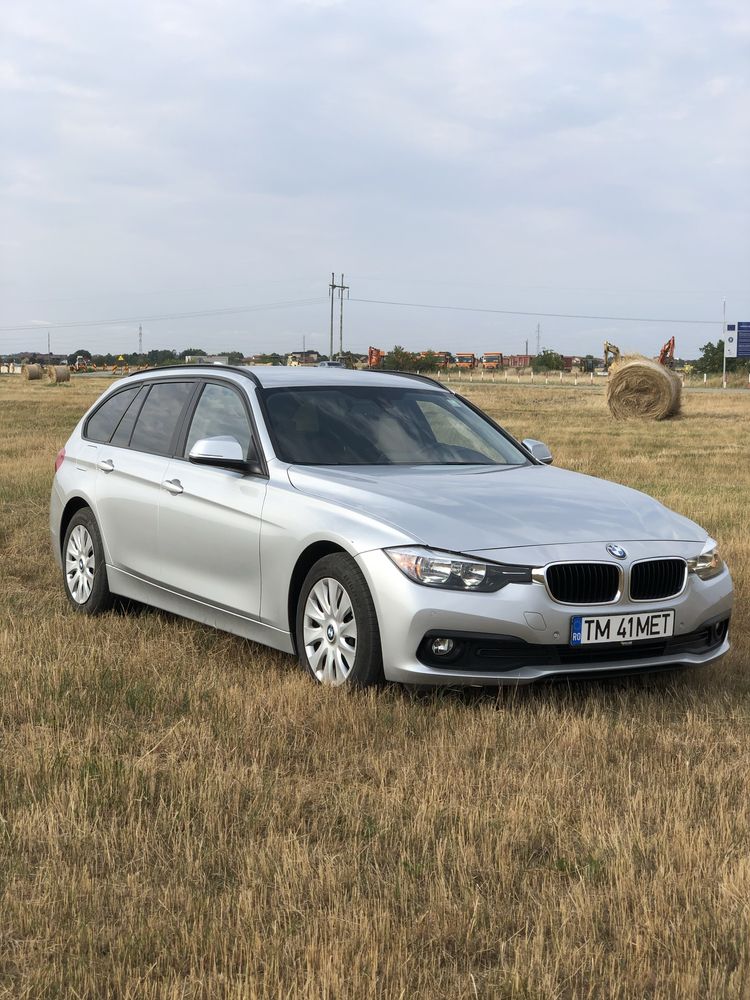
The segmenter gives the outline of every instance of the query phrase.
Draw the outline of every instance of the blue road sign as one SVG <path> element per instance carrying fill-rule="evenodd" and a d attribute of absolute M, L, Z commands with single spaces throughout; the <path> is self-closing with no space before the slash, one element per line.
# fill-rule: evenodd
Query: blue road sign
<path fill-rule="evenodd" d="M 746 357 L 750 357 L 750 322 L 743 321 L 726 325 L 725 350 L 725 357 L 729 358 Z"/>

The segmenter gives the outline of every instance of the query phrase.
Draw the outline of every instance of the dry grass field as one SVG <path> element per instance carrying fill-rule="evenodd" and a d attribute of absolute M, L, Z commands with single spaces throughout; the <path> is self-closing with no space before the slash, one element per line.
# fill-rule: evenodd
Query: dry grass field
<path fill-rule="evenodd" d="M 104 382 L 81 378 L 61 387 L 0 378 L 0 893 L 0 998 L 93 998 L 395 998 L 735 998 L 750 996 L 750 448 L 750 392 L 685 394 L 681 419 L 657 424 L 614 424 L 601 391 L 474 384 L 469 394 L 514 433 L 546 440 L 559 465 L 608 477 L 649 492 L 707 527 L 720 541 L 738 587 L 732 653 L 716 668 L 665 677 L 478 693 L 341 692 L 316 689 L 288 657 L 177 618 L 146 611 L 87 620 L 69 611 L 48 547 L 47 506 L 54 455 Z"/>

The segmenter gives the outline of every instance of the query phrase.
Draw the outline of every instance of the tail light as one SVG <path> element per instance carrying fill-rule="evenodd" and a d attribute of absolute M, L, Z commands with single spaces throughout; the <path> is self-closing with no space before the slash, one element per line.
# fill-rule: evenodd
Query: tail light
<path fill-rule="evenodd" d="M 59 470 L 65 458 L 65 449 L 63 446 L 59 451 L 56 457 L 55 462 L 55 474 Z"/>

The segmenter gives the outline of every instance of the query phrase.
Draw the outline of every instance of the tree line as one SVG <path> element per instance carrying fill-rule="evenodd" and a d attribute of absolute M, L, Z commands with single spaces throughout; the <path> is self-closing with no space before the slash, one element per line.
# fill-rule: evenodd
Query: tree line
<path fill-rule="evenodd" d="M 153 349 L 141 355 L 136 352 L 120 354 L 93 352 L 84 348 L 72 352 L 68 357 L 73 361 L 79 357 L 98 367 L 112 367 L 119 364 L 125 364 L 131 367 L 146 365 L 154 367 L 182 362 L 187 356 L 200 357 L 209 354 L 203 348 L 189 347 L 179 352 L 172 349 Z M 443 367 L 443 358 L 438 351 L 412 352 L 400 345 L 395 345 L 383 358 L 382 369 L 389 370 L 433 372 Z M 701 356 L 693 361 L 678 363 L 690 365 L 692 371 L 698 374 L 713 374 L 723 371 L 724 340 L 720 339 L 715 343 L 709 342 L 701 347 Z M 557 371 L 564 369 L 562 353 L 546 348 L 530 360 L 534 372 Z M 46 363 L 48 355 L 44 352 L 15 353 L 8 357 L 13 360 Z M 286 355 L 275 352 L 255 356 L 259 364 L 286 364 Z M 750 372 L 750 359 L 727 359 L 727 372 Z M 340 358 L 346 367 L 353 368 L 365 360 L 367 356 L 345 351 Z M 214 355 L 227 356 L 229 364 L 240 364 L 246 355 L 238 350 L 212 351 Z M 594 355 L 585 355 L 586 360 L 594 361 Z M 319 354 L 320 360 L 328 360 L 327 355 Z"/>

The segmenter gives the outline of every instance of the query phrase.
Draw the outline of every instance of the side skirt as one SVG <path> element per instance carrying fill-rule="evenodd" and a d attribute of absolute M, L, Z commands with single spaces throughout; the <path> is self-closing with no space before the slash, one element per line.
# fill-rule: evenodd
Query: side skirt
<path fill-rule="evenodd" d="M 108 584 L 111 592 L 251 640 L 288 653 L 294 653 L 292 638 L 290 633 L 274 627 L 216 607 L 148 582 L 108 565 L 107 570 Z"/>

